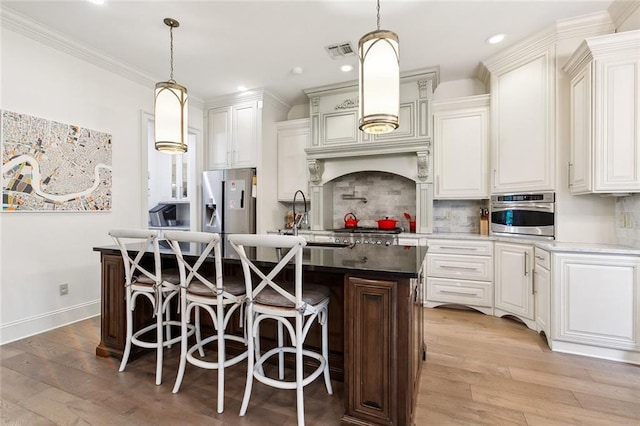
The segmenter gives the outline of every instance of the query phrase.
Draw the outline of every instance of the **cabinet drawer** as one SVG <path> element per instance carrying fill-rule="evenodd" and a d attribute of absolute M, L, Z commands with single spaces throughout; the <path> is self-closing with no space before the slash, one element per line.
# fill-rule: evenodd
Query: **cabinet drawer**
<path fill-rule="evenodd" d="M 435 277 L 478 280 L 483 281 L 493 281 L 493 271 L 492 258 L 488 256 L 471 256 L 438 254 L 428 254 L 427 257 L 428 264 L 427 269 L 428 276 Z"/>
<path fill-rule="evenodd" d="M 547 251 L 536 247 L 534 250 L 535 265 L 541 267 L 546 268 L 544 269 L 550 270 L 550 253 Z"/>
<path fill-rule="evenodd" d="M 427 300 L 438 302 L 445 302 L 479 306 L 493 307 L 493 294 L 491 282 L 469 281 L 429 277 L 427 280 Z"/>
<path fill-rule="evenodd" d="M 490 241 L 455 240 L 435 240 L 429 239 L 427 243 L 429 248 L 427 252 L 432 253 L 460 254 L 467 255 L 478 255 L 491 256 L 493 251 L 493 243 Z"/>

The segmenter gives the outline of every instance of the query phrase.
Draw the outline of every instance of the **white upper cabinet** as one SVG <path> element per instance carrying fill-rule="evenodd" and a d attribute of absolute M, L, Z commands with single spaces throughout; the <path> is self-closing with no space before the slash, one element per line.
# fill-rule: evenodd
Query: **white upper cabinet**
<path fill-rule="evenodd" d="M 518 52 L 493 64 L 487 66 L 491 74 L 491 130 L 492 152 L 492 192 L 497 193 L 554 190 L 555 174 L 554 166 L 555 162 L 555 61 L 554 48 L 548 47 L 534 51 Z"/>
<path fill-rule="evenodd" d="M 208 169 L 256 167 L 259 142 L 259 112 L 261 101 L 254 100 L 250 101 L 208 109 Z"/>
<path fill-rule="evenodd" d="M 571 113 L 571 156 L 568 166 L 569 187 L 573 194 L 591 193 L 640 192 L 640 73 L 640 30 L 587 38 L 562 67 L 571 77 L 570 93 Z"/>
<path fill-rule="evenodd" d="M 481 95 L 472 97 L 438 101 L 434 101 L 434 158 L 435 180 L 434 199 L 484 199 L 489 198 L 488 167 L 489 161 L 488 128 L 490 95 Z"/>
<path fill-rule="evenodd" d="M 302 189 L 306 197 L 309 198 L 308 185 L 308 173 L 305 149 L 308 145 L 310 132 L 309 119 L 301 119 L 281 122 L 277 123 L 277 163 L 278 182 L 277 186 L 278 196 L 278 200 L 283 201 L 291 202 L 295 193 L 298 189 Z"/>

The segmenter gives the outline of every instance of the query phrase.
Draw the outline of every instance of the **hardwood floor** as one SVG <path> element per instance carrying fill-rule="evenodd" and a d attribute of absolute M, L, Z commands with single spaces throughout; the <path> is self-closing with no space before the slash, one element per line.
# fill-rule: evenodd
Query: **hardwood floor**
<path fill-rule="evenodd" d="M 640 367 L 631 365 L 551 352 L 542 337 L 517 322 L 483 315 L 475 312 L 439 308 L 425 310 L 425 335 L 428 356 L 422 370 L 416 425 L 504 424 L 509 425 L 640 425 Z M 1 424 L 25 425 L 68 424 L 114 425 L 131 424 L 295 425 L 295 391 L 273 389 L 256 382 L 247 414 L 244 418 L 238 416 L 244 386 L 245 368 L 243 364 L 227 369 L 225 412 L 219 415 L 215 410 L 215 372 L 188 366 L 180 393 L 171 394 L 178 358 L 178 346 L 166 351 L 163 384 L 154 386 L 155 359 L 152 354 L 130 362 L 124 373 L 118 373 L 118 360 L 95 357 L 94 351 L 99 335 L 99 318 L 94 318 L 0 347 Z M 334 380 L 334 395 L 327 395 L 321 379 L 305 388 L 306 421 L 310 425 L 338 425 L 342 411 L 343 386 Z"/>

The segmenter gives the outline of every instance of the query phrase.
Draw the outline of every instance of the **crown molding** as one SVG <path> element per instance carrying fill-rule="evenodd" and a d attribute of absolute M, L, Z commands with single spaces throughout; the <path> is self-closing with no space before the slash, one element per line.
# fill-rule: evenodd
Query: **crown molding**
<path fill-rule="evenodd" d="M 625 20 L 629 18 L 634 12 L 640 8 L 640 1 L 636 0 L 616 0 L 608 7 L 608 12 L 616 29 L 619 28 Z"/>
<path fill-rule="evenodd" d="M 572 77 L 585 66 L 585 64 L 593 60 L 609 56 L 615 56 L 623 54 L 636 55 L 640 50 L 640 30 L 635 30 L 594 37 L 585 39 L 571 56 L 567 60 L 561 68 Z"/>
<path fill-rule="evenodd" d="M 615 28 L 608 12 L 599 12 L 568 19 L 559 20 L 553 25 L 548 27 L 489 58 L 482 62 L 478 70 L 478 78 L 482 81 L 487 78 L 487 73 L 493 73 L 508 67 L 513 67 L 514 63 L 519 63 L 553 46 L 560 40 L 575 37 L 588 37 L 611 33 Z"/>
<path fill-rule="evenodd" d="M 579 37 L 584 38 L 613 33 L 615 30 L 615 26 L 607 10 L 594 13 L 566 19 L 556 20 L 556 32 L 558 40 Z"/>
<path fill-rule="evenodd" d="M 152 90 L 160 79 L 155 79 L 141 71 L 125 64 L 110 56 L 96 51 L 88 46 L 84 45 L 53 29 L 2 6 L 0 10 L 0 26 L 35 41 L 77 58 L 129 80 L 148 87 Z M 203 108 L 203 101 L 189 94 L 189 101 L 193 106 Z"/>

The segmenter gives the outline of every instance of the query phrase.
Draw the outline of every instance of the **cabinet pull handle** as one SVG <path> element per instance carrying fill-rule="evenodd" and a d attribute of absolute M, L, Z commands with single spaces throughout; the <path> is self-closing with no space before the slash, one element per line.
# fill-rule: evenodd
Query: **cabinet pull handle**
<path fill-rule="evenodd" d="M 474 297 L 478 296 L 479 292 L 475 291 L 457 291 L 445 290 L 441 290 L 440 293 L 445 294 L 449 294 L 461 296 L 469 296 Z"/>
<path fill-rule="evenodd" d="M 439 184 L 439 175 L 437 175 L 436 178 L 436 194 L 439 195 L 440 195 Z"/>
<path fill-rule="evenodd" d="M 442 269 L 461 270 L 477 271 L 478 269 L 474 267 L 455 266 L 447 265 L 441 265 L 440 268 Z"/>
<path fill-rule="evenodd" d="M 535 258 L 542 261 L 546 259 L 542 256 L 536 255 L 535 255 Z"/>
<path fill-rule="evenodd" d="M 537 275 L 537 272 L 534 268 L 534 278 L 532 284 L 532 294 L 535 295 L 537 291 L 536 288 L 536 282 L 535 275 Z"/>
<path fill-rule="evenodd" d="M 528 274 L 528 252 L 524 252 L 524 276 L 527 276 Z"/>
<path fill-rule="evenodd" d="M 568 162 L 568 188 L 571 189 L 572 185 L 573 185 L 571 179 L 571 173 L 572 163 L 570 162 Z"/>
<path fill-rule="evenodd" d="M 496 187 L 496 170 L 494 167 L 493 174 L 493 186 L 495 190 Z"/>
<path fill-rule="evenodd" d="M 453 246 L 440 246 L 440 249 L 455 250 L 463 250 L 474 251 L 478 249 L 475 247 L 454 246 Z"/>

